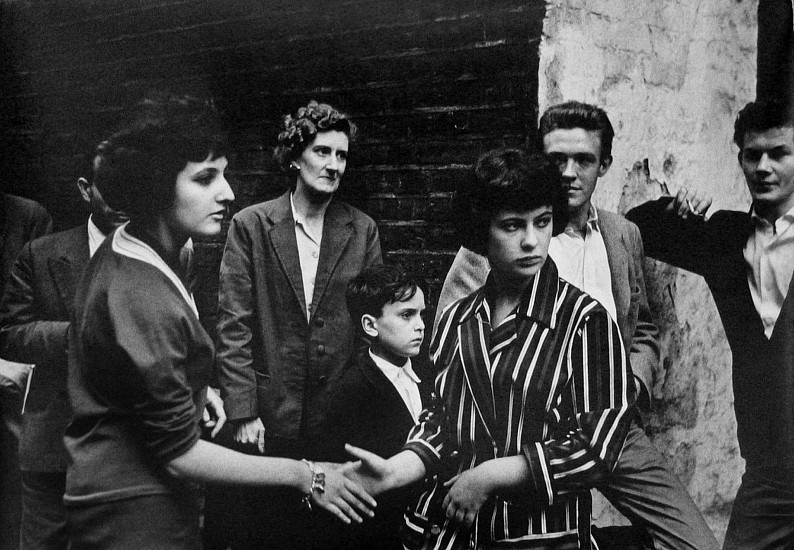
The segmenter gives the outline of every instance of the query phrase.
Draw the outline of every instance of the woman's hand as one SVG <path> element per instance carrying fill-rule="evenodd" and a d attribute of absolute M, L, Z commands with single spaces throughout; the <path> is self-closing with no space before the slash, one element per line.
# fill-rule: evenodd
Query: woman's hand
<path fill-rule="evenodd" d="M 216 391 L 207 386 L 207 402 L 203 414 L 202 422 L 205 428 L 213 428 L 210 435 L 213 439 L 223 426 L 227 419 L 222 400 Z"/>
<path fill-rule="evenodd" d="M 390 475 L 387 461 L 379 456 L 363 449 L 346 444 L 344 449 L 352 456 L 358 460 L 355 462 L 350 462 L 344 465 L 341 471 L 347 479 L 353 481 L 365 489 L 370 495 L 378 495 L 388 489 L 388 482 Z"/>
<path fill-rule="evenodd" d="M 265 449 L 265 443 L 264 439 L 265 433 L 265 429 L 261 419 L 257 417 L 253 419 L 239 422 L 236 427 L 234 441 L 243 444 L 256 444 L 260 453 L 264 455 Z"/>
<path fill-rule="evenodd" d="M 341 470 L 345 477 L 355 482 L 363 488 L 371 495 L 377 495 L 389 490 L 406 486 L 422 479 L 426 473 L 426 468 L 419 456 L 414 452 L 406 450 L 400 452 L 386 460 L 366 450 L 346 444 L 344 449 L 358 461 L 345 464 Z"/>
<path fill-rule="evenodd" d="M 361 485 L 343 475 L 340 464 L 320 463 L 325 473 L 325 492 L 311 491 L 311 498 L 313 503 L 331 513 L 347 524 L 352 522 L 361 523 L 363 520 L 361 516 L 373 517 L 376 502 Z"/>
<path fill-rule="evenodd" d="M 472 525 L 483 504 L 491 495 L 491 489 L 482 476 L 478 474 L 478 467 L 461 473 L 444 483 L 449 490 L 442 504 L 447 518 L 455 520 L 468 526 Z"/>

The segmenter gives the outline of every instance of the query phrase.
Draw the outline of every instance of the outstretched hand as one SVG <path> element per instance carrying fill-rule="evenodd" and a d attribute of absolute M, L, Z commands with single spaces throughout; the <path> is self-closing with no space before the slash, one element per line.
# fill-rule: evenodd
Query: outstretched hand
<path fill-rule="evenodd" d="M 362 516 L 373 517 L 376 502 L 360 484 L 344 475 L 342 465 L 327 463 L 321 463 L 322 468 L 325 472 L 325 492 L 312 491 L 311 496 L 312 502 L 337 517 L 346 524 L 353 522 L 360 523 L 364 520 Z"/>
<path fill-rule="evenodd" d="M 381 457 L 373 453 L 346 443 L 345 450 L 357 461 L 348 463 L 342 467 L 342 472 L 346 478 L 357 483 L 371 495 L 378 495 L 388 489 L 388 483 L 390 475 L 390 471 L 387 461 Z"/>

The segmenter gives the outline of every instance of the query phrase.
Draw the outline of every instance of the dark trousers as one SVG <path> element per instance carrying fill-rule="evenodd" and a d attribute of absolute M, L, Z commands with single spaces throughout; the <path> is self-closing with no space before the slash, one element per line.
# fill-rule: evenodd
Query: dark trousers
<path fill-rule="evenodd" d="M 197 504 L 183 498 L 176 498 L 172 495 L 150 495 L 103 503 L 90 506 L 74 506 L 66 508 L 67 522 L 71 550 L 202 550 L 199 527 L 199 509 Z"/>
<path fill-rule="evenodd" d="M 63 499 L 65 487 L 65 473 L 55 472 L 38 472 L 22 471 L 22 518 L 20 538 L 20 550 L 65 550 L 67 546 L 66 520 Z"/>
<path fill-rule="evenodd" d="M 723 550 L 789 550 L 794 548 L 794 487 L 765 478 L 750 471 L 746 471 L 734 502 Z"/>
<path fill-rule="evenodd" d="M 5 418 L 0 418 L 0 550 L 17 550 L 19 543 L 19 533 L 21 514 L 21 488 L 18 457 L 18 443 L 17 434 L 4 422 Z M 4 408 L 5 395 L 0 395 L 0 410 Z"/>
<path fill-rule="evenodd" d="M 655 449 L 640 425 L 634 421 L 627 437 L 621 456 L 614 472 L 602 483 L 596 487 L 611 503 L 635 525 L 644 527 L 652 538 L 655 550 L 717 550 L 719 545 L 700 512 L 682 484 L 670 470 L 661 454 Z"/>

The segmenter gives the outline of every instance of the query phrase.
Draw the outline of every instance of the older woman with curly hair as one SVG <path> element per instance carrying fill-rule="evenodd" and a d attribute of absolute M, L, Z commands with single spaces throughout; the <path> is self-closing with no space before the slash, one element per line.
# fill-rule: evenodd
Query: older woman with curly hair
<path fill-rule="evenodd" d="M 330 407 L 328 390 L 341 373 L 354 349 L 354 329 L 345 304 L 346 283 L 366 267 L 382 262 L 377 226 L 370 217 L 334 197 L 347 165 L 349 150 L 356 128 L 347 116 L 330 106 L 313 101 L 285 118 L 274 154 L 282 169 L 293 175 L 291 188 L 278 198 L 246 208 L 234 216 L 229 230 L 220 272 L 218 335 L 218 375 L 228 417 L 233 426 L 235 443 L 254 452 L 290 458 L 314 456 L 326 410 Z M 248 507 L 256 509 L 256 520 L 245 521 L 256 531 L 243 536 L 251 547 L 304 548 L 313 544 L 303 517 L 291 517 L 292 505 L 270 492 L 256 496 Z M 275 529 L 261 526 L 270 517 Z M 269 535 L 265 541 L 256 538 L 262 533 Z"/>

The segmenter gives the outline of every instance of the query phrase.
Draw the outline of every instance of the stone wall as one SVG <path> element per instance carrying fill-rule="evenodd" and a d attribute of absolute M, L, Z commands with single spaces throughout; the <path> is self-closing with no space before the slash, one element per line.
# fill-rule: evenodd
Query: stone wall
<path fill-rule="evenodd" d="M 605 107 L 616 130 L 612 169 L 599 183 L 594 200 L 602 208 L 622 212 L 669 189 L 672 194 L 683 186 L 714 195 L 714 208 L 747 209 L 749 199 L 732 144 L 732 123 L 738 110 L 754 97 L 757 1 L 669 0 L 662 2 L 637 2 L 633 0 L 550 0 L 544 25 L 539 74 L 539 109 L 571 98 Z M 651 305 L 661 330 L 663 361 L 654 384 L 654 413 L 649 422 L 655 444 L 670 462 L 721 541 L 743 467 L 736 442 L 729 352 L 715 306 L 701 277 L 648 260 L 647 271 Z M 599 524 L 615 521 L 618 513 L 598 502 Z"/>
<path fill-rule="evenodd" d="M 153 87 L 210 96 L 224 113 L 231 144 L 228 175 L 237 197 L 232 211 L 282 194 L 287 183 L 270 158 L 282 117 L 312 99 L 332 104 L 352 116 L 360 130 L 339 195 L 376 219 L 386 259 L 401 262 L 428 281 L 430 320 L 440 286 L 457 248 L 449 207 L 452 191 L 481 153 L 502 145 L 520 146 L 535 130 L 539 46 L 545 9 L 544 0 L 399 0 L 326 0 L 322 3 L 262 0 L 41 0 L 36 2 L 0 1 L 0 54 L 0 78 L 5 93 L 0 96 L 0 180 L 6 189 L 41 201 L 52 213 L 58 230 L 83 222 L 85 214 L 75 188 L 82 157 L 113 132 L 129 114 L 130 107 Z M 198 305 L 207 328 L 212 332 L 217 301 L 217 276 L 225 235 L 198 245 Z"/>

